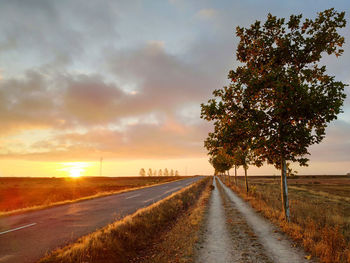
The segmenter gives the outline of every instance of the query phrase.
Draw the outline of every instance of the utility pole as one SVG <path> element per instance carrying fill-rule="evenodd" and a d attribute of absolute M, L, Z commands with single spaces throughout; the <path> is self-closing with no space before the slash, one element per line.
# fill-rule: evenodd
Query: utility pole
<path fill-rule="evenodd" d="M 102 165 L 103 157 L 101 157 L 100 160 L 100 178 L 102 175 Z"/>

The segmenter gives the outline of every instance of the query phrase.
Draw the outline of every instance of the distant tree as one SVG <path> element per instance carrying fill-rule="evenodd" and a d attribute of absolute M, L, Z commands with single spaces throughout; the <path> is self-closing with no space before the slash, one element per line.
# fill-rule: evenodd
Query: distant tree
<path fill-rule="evenodd" d="M 163 173 L 161 168 L 158 172 L 158 176 L 163 176 Z"/>
<path fill-rule="evenodd" d="M 167 168 L 165 168 L 164 172 L 164 176 L 169 176 L 169 172 Z"/>
<path fill-rule="evenodd" d="M 290 167 L 290 163 L 286 163 L 287 175 L 287 176 L 292 177 L 296 176 L 298 172 L 294 170 Z"/>
<path fill-rule="evenodd" d="M 140 177 L 141 175 L 142 177 L 146 175 L 145 169 L 143 168 L 141 168 L 139 173 Z"/>
<path fill-rule="evenodd" d="M 173 169 L 171 169 L 170 174 L 170 176 L 174 176 L 174 172 Z"/>
<path fill-rule="evenodd" d="M 232 165 L 227 171 L 234 165 L 235 167 L 235 181 L 237 186 L 237 167 L 243 166 L 245 173 L 245 183 L 247 193 L 249 190 L 247 174 L 248 166 L 251 165 L 261 166 L 262 162 L 254 152 L 252 149 L 253 146 L 259 131 L 257 124 L 255 121 L 256 116 L 256 112 L 250 109 L 249 101 L 243 103 L 242 95 L 244 94 L 243 89 L 236 93 L 232 92 L 233 90 L 232 86 L 228 88 L 226 87 L 222 90 L 215 90 L 213 94 L 221 100 L 218 104 L 218 100 L 214 99 L 209 100 L 207 104 L 202 104 L 201 107 L 202 108 L 201 117 L 209 121 L 214 121 L 214 132 L 209 133 L 209 135 L 204 144 L 209 152 L 209 155 L 216 157 L 221 155 L 225 157 Z M 213 166 L 216 169 L 222 173 L 222 168 Z"/>
<path fill-rule="evenodd" d="M 179 176 L 179 173 L 177 169 L 175 172 L 175 176 Z"/>
<path fill-rule="evenodd" d="M 228 154 L 227 153 L 225 149 L 221 148 L 220 148 L 215 155 L 211 157 L 209 161 L 217 172 L 224 174 L 225 174 L 225 172 L 232 168 L 233 164 L 233 158 Z"/>
<path fill-rule="evenodd" d="M 153 174 L 152 173 L 152 169 L 150 167 L 147 174 L 148 176 L 152 176 Z"/>
<path fill-rule="evenodd" d="M 245 181 L 246 191 L 248 194 L 249 190 L 248 175 L 247 171 L 249 167 L 249 165 L 254 163 L 258 166 L 262 165 L 255 160 L 254 161 L 254 156 L 252 151 L 248 148 L 247 149 L 237 148 L 233 156 L 233 162 L 235 166 L 235 176 L 236 174 L 236 168 L 240 166 L 242 166 L 244 170 L 245 177 Z"/>

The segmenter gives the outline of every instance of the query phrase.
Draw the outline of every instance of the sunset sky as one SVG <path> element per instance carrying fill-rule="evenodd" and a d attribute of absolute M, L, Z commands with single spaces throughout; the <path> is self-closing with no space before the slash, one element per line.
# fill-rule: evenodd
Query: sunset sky
<path fill-rule="evenodd" d="M 256 20 L 264 20 L 269 12 L 280 17 L 301 13 L 306 17 L 315 17 L 317 12 L 334 6 L 337 11 L 346 11 L 347 28 L 341 32 L 346 42 L 344 55 L 340 58 L 328 57 L 321 62 L 328 66 L 328 73 L 335 75 L 337 80 L 350 84 L 350 0 L 331 1 L 327 0 L 260 1 L 256 0 L 228 1 L 150 0 L 146 1 L 130 0 L 97 1 L 75 0 L 50 1 L 46 0 L 1 0 L 0 8 L 0 176 L 68 176 L 74 171 L 83 175 L 99 175 L 99 159 L 103 156 L 103 176 L 124 176 L 137 175 L 141 167 L 156 169 L 177 169 L 182 174 L 211 174 L 213 170 L 209 164 L 203 142 L 213 125 L 200 119 L 200 103 L 208 101 L 213 90 L 227 84 L 227 72 L 238 65 L 235 56 L 238 39 L 235 35 L 235 26 L 248 26 Z M 346 87 L 347 98 L 340 118 L 328 126 L 326 139 L 322 143 L 311 148 L 310 164 L 308 168 L 296 168 L 300 174 L 342 174 L 350 172 L 350 91 Z M 277 170 L 267 165 L 262 168 L 249 168 L 249 174 L 279 174 Z"/>

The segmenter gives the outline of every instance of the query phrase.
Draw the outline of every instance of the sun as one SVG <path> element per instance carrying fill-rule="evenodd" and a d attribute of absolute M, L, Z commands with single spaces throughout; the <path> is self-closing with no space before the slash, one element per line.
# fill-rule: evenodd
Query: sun
<path fill-rule="evenodd" d="M 81 162 L 68 162 L 66 163 L 62 163 L 63 166 L 65 166 L 61 169 L 59 170 L 66 172 L 68 177 L 77 178 L 82 176 L 85 174 L 86 170 L 90 165 L 89 163 Z"/>
<path fill-rule="evenodd" d="M 74 177 L 74 178 L 82 176 L 82 174 L 85 170 L 82 168 L 73 167 L 73 169 L 72 167 L 69 171 L 69 175 L 70 177 Z"/>

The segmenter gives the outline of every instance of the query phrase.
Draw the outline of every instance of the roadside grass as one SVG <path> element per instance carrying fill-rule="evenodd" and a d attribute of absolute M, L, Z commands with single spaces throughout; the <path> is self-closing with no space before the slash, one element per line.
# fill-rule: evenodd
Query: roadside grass
<path fill-rule="evenodd" d="M 75 243 L 55 251 L 38 262 L 43 263 L 55 263 L 60 262 L 64 263 L 81 262 L 103 262 L 107 263 L 111 262 L 120 263 L 128 262 L 134 258 L 138 257 L 139 253 L 147 248 L 153 243 L 159 242 L 159 238 L 164 231 L 174 224 L 175 220 L 186 212 L 191 206 L 195 204 L 210 180 L 209 176 L 194 184 L 187 187 L 156 203 L 148 207 L 139 210 L 135 213 L 105 227 L 93 233 L 81 238 Z"/>
<path fill-rule="evenodd" d="M 92 177 L 70 178 L 0 178 L 0 217 L 35 210 L 94 198 L 139 189 L 153 185 L 165 183 L 177 180 L 184 179 L 184 177 L 176 176 L 178 177 Z"/>
<path fill-rule="evenodd" d="M 188 209 L 185 213 L 179 216 L 176 220 L 173 225 L 163 232 L 158 239 L 151 244 L 145 251 L 131 261 L 133 263 L 179 263 L 177 262 L 185 263 L 189 263 L 194 261 L 195 246 L 200 239 L 200 230 L 204 222 L 204 216 L 211 193 L 212 189 L 212 179 L 207 184 L 201 195 L 194 205 Z"/>
<path fill-rule="evenodd" d="M 297 181 L 289 180 L 289 192 L 291 216 L 291 222 L 287 223 L 283 218 L 281 211 L 281 202 L 279 181 L 250 178 L 250 193 L 246 195 L 242 180 L 240 178 L 238 187 L 233 184 L 229 186 L 248 202 L 259 212 L 278 226 L 315 257 L 319 258 L 321 262 L 330 263 L 350 263 L 350 204 L 347 193 L 350 189 L 350 180 L 346 177 L 335 182 L 319 176 L 311 182 L 299 180 Z"/>

